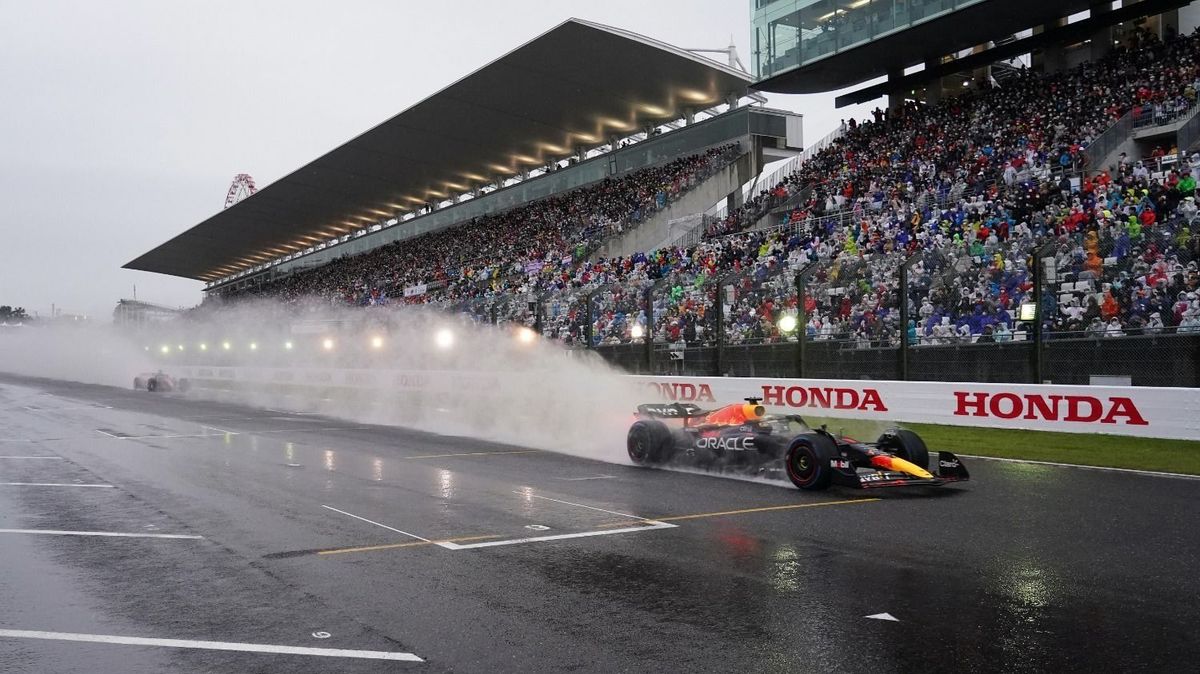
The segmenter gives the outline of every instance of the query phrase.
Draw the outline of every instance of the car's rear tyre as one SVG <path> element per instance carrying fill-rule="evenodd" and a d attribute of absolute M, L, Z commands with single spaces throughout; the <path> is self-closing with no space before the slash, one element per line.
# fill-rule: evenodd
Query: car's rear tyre
<path fill-rule="evenodd" d="M 147 391 L 152 392 L 157 391 L 158 387 L 158 381 L 154 378 L 149 378 L 146 383 L 146 387 Z"/>
<path fill-rule="evenodd" d="M 830 486 L 834 470 L 829 462 L 837 455 L 836 443 L 824 436 L 816 433 L 797 437 L 790 446 L 785 457 L 785 469 L 789 478 L 797 488 L 804 490 L 824 490 Z"/>
<path fill-rule="evenodd" d="M 916 465 L 923 469 L 928 470 L 930 462 L 928 449 L 922 439 L 914 432 L 904 429 L 894 429 L 881 436 L 877 444 L 882 448 L 892 452 L 898 457 Z"/>
<path fill-rule="evenodd" d="M 639 420 L 632 425 L 627 435 L 627 449 L 630 459 L 637 465 L 651 465 L 661 463 L 670 457 L 671 431 L 662 423 L 656 420 Z"/>

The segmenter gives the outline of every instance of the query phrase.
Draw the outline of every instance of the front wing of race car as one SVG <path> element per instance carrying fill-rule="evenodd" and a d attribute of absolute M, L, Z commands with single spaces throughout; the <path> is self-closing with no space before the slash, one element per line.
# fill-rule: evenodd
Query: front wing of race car
<path fill-rule="evenodd" d="M 831 462 L 844 486 L 865 489 L 918 486 L 937 487 L 956 482 L 966 481 L 970 479 L 969 473 L 958 457 L 952 453 L 943 451 L 938 453 L 936 472 L 929 472 L 914 464 L 894 456 L 886 456 L 873 457 L 874 471 L 859 471 L 848 461 L 836 459 Z"/>

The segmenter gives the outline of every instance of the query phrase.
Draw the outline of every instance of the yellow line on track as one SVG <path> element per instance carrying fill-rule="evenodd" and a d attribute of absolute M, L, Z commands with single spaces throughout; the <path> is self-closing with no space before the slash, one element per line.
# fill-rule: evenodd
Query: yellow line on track
<path fill-rule="evenodd" d="M 500 535 L 483 535 L 479 536 L 462 537 L 433 541 L 417 541 L 402 543 L 330 549 L 318 551 L 316 555 L 327 555 L 384 550 L 434 545 L 438 543 L 447 542 L 457 543 L 500 538 Z"/>
<path fill-rule="evenodd" d="M 647 521 L 654 521 L 665 522 L 738 515 L 816 507 L 874 502 L 882 500 L 878 498 L 864 498 L 797 504 L 791 504 L 734 510 L 672 516 L 654 517 L 648 517 Z M 629 526 L 629 521 L 618 521 L 596 525 L 600 527 Z"/>
<path fill-rule="evenodd" d="M 501 455 L 523 454 L 540 452 L 542 450 L 517 450 L 515 451 L 480 452 L 460 453 L 454 453 L 430 455 L 424 455 L 400 457 L 404 459 L 425 459 L 455 457 L 480 456 Z"/>
<path fill-rule="evenodd" d="M 656 517 L 647 518 L 656 521 L 675 521 L 736 515 L 764 512 L 799 509 L 805 508 L 873 502 L 882 500 L 878 498 L 864 498 L 799 504 L 793 504 L 713 512 L 674 516 Z"/>

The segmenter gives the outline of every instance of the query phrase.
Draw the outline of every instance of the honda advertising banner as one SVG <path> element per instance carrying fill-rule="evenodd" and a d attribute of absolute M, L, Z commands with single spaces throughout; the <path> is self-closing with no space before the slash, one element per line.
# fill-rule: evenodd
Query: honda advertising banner
<path fill-rule="evenodd" d="M 1200 439 L 1200 391 L 1194 389 L 1170 388 L 836 380 L 648 376 L 638 376 L 653 399 L 717 405 L 751 396 L 761 398 L 763 404 L 775 411 L 826 417 L 899 421 L 1048 431 L 1113 434 L 1180 439 Z"/>

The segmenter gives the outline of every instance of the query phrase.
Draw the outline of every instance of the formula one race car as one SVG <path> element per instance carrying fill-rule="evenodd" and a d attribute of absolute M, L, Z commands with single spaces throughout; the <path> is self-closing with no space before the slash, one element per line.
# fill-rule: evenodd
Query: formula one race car
<path fill-rule="evenodd" d="M 707 470 L 750 475 L 765 475 L 782 472 L 801 490 L 824 490 L 832 484 L 866 489 L 912 486 L 937 486 L 968 480 L 970 475 L 959 459 L 949 452 L 939 452 L 937 473 L 929 473 L 929 452 L 918 434 L 898 428 L 885 431 L 875 443 L 865 443 L 808 426 L 799 415 L 768 415 L 758 398 L 747 398 L 745 403 L 732 404 L 713 411 L 704 411 L 692 404 L 641 404 L 627 436 L 627 450 L 636 465 L 685 465 Z"/>
<path fill-rule="evenodd" d="M 175 391 L 186 392 L 190 386 L 189 380 L 185 378 L 177 379 L 160 371 L 153 373 L 143 373 L 135 377 L 133 386 L 135 390 L 145 390 L 151 392 L 171 392 Z"/>

